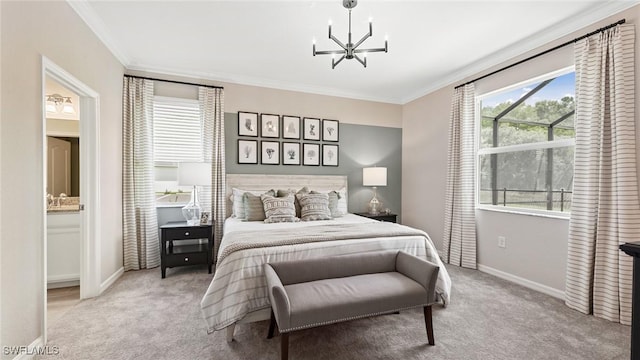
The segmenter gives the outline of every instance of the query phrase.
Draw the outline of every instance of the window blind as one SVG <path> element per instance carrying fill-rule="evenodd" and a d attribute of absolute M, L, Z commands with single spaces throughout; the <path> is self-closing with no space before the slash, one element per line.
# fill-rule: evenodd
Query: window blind
<path fill-rule="evenodd" d="M 202 138 L 202 126 L 200 116 L 199 104 L 197 100 L 193 100 L 158 96 L 154 96 L 153 116 L 154 132 L 154 159 L 156 163 L 160 162 L 165 163 L 175 163 L 185 161 L 203 161 Z"/>

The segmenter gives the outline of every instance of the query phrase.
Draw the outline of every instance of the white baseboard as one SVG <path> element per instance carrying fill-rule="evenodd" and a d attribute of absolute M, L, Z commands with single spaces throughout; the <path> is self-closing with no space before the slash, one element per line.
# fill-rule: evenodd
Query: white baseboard
<path fill-rule="evenodd" d="M 47 283 L 47 289 L 53 289 L 71 287 L 80 286 L 80 281 L 78 280 L 61 281 L 63 280 L 60 281 L 50 282 Z"/>
<path fill-rule="evenodd" d="M 565 301 L 565 295 L 564 291 L 553 288 L 521 277 L 498 270 L 478 263 L 478 270 L 492 275 L 505 280 L 513 282 L 520 285 L 543 293 L 559 299 Z"/>
<path fill-rule="evenodd" d="M 80 286 L 80 274 L 64 274 L 62 275 L 52 275 L 47 277 L 47 289 L 52 289 L 65 287 Z"/>
<path fill-rule="evenodd" d="M 100 294 L 101 294 L 111 286 L 118 278 L 122 276 L 124 272 L 124 268 L 122 267 L 119 269 L 100 285 Z"/>
<path fill-rule="evenodd" d="M 26 347 L 18 347 L 14 349 L 8 349 L 11 350 L 15 350 L 18 354 L 12 360 L 22 360 L 33 359 L 36 354 L 40 354 L 43 350 L 47 350 L 44 346 L 42 337 L 38 337 L 38 338 L 31 343 L 31 344 Z M 4 354 L 5 349 L 3 349 Z M 46 353 L 43 354 L 46 355 Z"/>

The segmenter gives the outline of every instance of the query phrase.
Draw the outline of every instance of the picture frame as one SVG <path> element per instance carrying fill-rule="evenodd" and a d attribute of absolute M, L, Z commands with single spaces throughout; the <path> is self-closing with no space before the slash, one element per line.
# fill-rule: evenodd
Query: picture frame
<path fill-rule="evenodd" d="M 295 139 L 300 140 L 300 122 L 301 120 L 299 116 L 282 115 L 282 137 L 286 139 Z M 283 151 L 284 153 L 284 148 Z"/>
<path fill-rule="evenodd" d="M 322 119 L 322 137 L 323 141 L 332 142 L 339 142 L 339 120 Z"/>
<path fill-rule="evenodd" d="M 288 142 L 282 142 L 282 165 L 301 165 L 300 156 L 300 143 Z"/>
<path fill-rule="evenodd" d="M 208 225 L 210 222 L 210 213 L 207 211 L 203 211 L 202 213 L 201 211 L 200 221 L 200 225 Z"/>
<path fill-rule="evenodd" d="M 260 114 L 261 133 L 261 137 L 270 138 L 280 138 L 280 116 L 273 114 Z"/>
<path fill-rule="evenodd" d="M 280 165 L 280 142 L 276 141 L 261 141 L 261 164 L 270 165 Z"/>
<path fill-rule="evenodd" d="M 335 166 L 335 167 L 339 166 L 339 146 L 332 144 L 322 144 L 322 165 L 325 166 Z"/>
<path fill-rule="evenodd" d="M 303 158 L 303 165 L 310 166 L 320 166 L 320 144 L 310 143 L 303 143 L 303 153 L 302 151 Z"/>
<path fill-rule="evenodd" d="M 238 139 L 238 164 L 258 164 L 258 153 L 257 149 L 258 145 L 258 140 L 248 140 Z"/>
<path fill-rule="evenodd" d="M 243 136 L 258 137 L 258 113 L 238 111 L 238 136 Z"/>
<path fill-rule="evenodd" d="M 304 118 L 303 136 L 303 140 L 320 140 L 321 131 L 320 127 L 321 123 L 320 119 L 316 118 L 308 118 Z"/>

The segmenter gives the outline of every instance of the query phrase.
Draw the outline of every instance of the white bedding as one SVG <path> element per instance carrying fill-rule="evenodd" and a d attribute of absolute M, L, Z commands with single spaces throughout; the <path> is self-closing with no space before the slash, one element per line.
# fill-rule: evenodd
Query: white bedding
<path fill-rule="evenodd" d="M 441 267 L 436 288 L 440 296 L 445 303 L 449 301 L 451 282 L 449 276 L 428 236 L 417 235 L 400 237 L 382 237 L 315 242 L 300 244 L 253 248 L 236 251 L 223 258 L 217 265 L 214 277 L 201 302 L 202 313 L 207 322 L 209 331 L 220 330 L 242 319 L 251 312 L 266 309 L 270 306 L 263 273 L 263 264 L 269 262 L 313 258 L 371 251 L 397 249 L 416 255 L 437 263 Z M 226 235 L 232 232 L 243 231 L 255 232 L 256 236 L 270 229 L 298 229 L 305 227 L 333 224 L 367 223 L 377 221 L 348 213 L 344 217 L 331 220 L 307 222 L 266 224 L 262 222 L 248 222 L 229 217 L 225 222 L 225 235 L 222 241 L 221 248 L 225 245 Z"/>

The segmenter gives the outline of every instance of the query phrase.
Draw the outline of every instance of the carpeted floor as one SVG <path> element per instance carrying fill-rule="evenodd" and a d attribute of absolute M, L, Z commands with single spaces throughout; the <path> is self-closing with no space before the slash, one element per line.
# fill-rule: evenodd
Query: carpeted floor
<path fill-rule="evenodd" d="M 630 327 L 583 315 L 568 308 L 559 300 L 477 271 L 448 266 L 453 284 L 451 303 L 447 309 L 435 305 L 433 316 L 436 346 L 428 346 L 421 309 L 306 330 L 291 334 L 290 339 L 290 359 L 578 359 L 630 359 Z M 203 267 L 168 269 L 166 279 L 161 279 L 159 269 L 128 272 L 100 297 L 83 301 L 50 325 L 48 346 L 59 346 L 60 352 L 56 359 L 279 359 L 279 338 L 266 340 L 268 321 L 236 326 L 235 342 L 226 343 L 224 331 L 207 335 L 200 313 L 199 303 L 212 277 Z"/>

